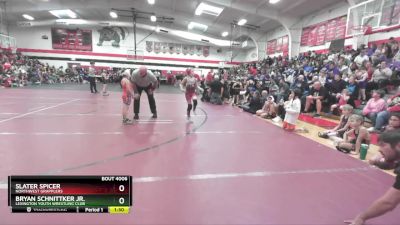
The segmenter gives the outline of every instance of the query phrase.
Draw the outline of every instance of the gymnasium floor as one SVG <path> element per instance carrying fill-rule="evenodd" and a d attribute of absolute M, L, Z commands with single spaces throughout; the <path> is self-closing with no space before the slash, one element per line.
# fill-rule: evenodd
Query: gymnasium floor
<path fill-rule="evenodd" d="M 335 151 L 324 145 L 297 134 L 288 133 L 273 124 L 263 122 L 259 119 L 230 106 L 216 106 L 200 103 L 192 124 L 185 119 L 186 104 L 183 95 L 171 87 L 160 89 L 156 95 L 159 118 L 151 121 L 146 95 L 142 97 L 141 120 L 136 125 L 126 126 L 121 125 L 121 103 L 118 87 L 107 97 L 91 94 L 85 87 L 73 88 L 0 89 L 0 191 L 0 224 L 288 224 L 343 224 L 343 220 L 352 218 L 387 190 L 394 181 L 394 177 L 379 170 L 370 167 L 364 162 Z M 134 203 L 130 215 L 85 214 L 11 214 L 7 206 L 6 179 L 8 175 L 36 175 L 40 174 L 63 175 L 132 175 L 134 179 L 133 189 Z M 400 208 L 369 223 L 389 225 L 400 224 Z"/>

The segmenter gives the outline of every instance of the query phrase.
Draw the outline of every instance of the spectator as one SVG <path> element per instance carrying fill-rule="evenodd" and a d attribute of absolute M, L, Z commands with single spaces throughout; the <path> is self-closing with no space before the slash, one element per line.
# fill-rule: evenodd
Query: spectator
<path fill-rule="evenodd" d="M 285 115 L 284 121 L 283 124 L 283 129 L 286 130 L 291 131 L 295 131 L 296 129 L 296 123 L 300 113 L 301 109 L 301 100 L 300 102 L 301 91 L 297 89 L 295 90 L 291 90 L 289 97 L 289 100 L 284 103 Z"/>
<path fill-rule="evenodd" d="M 277 102 L 280 102 L 282 99 L 285 100 L 288 98 L 289 94 L 290 91 L 289 86 L 285 81 L 285 80 L 281 78 L 279 81 L 279 90 L 277 96 Z"/>
<path fill-rule="evenodd" d="M 350 126 L 348 121 L 350 116 L 353 112 L 353 107 L 347 104 L 342 107 L 342 114 L 340 118 L 339 124 L 331 130 L 326 130 L 328 131 L 318 133 L 318 136 L 322 138 L 329 138 L 335 142 L 336 143 L 343 140 L 344 133 L 349 130 Z"/>
<path fill-rule="evenodd" d="M 223 84 L 220 82 L 219 77 L 220 76 L 216 75 L 215 74 L 214 79 L 210 84 L 210 90 L 209 88 L 210 97 L 210 102 L 213 104 L 222 105 L 222 100 L 223 90 L 224 92 Z"/>
<path fill-rule="evenodd" d="M 389 121 L 388 125 L 384 128 L 383 132 L 387 132 L 396 130 L 399 131 L 400 131 L 400 113 L 398 112 L 396 113 L 391 113 L 389 120 Z"/>
<path fill-rule="evenodd" d="M 257 110 L 256 114 L 261 117 L 267 119 L 271 119 L 276 117 L 277 108 L 277 104 L 274 101 L 274 97 L 272 96 L 268 96 L 267 99 L 264 104 L 261 110 Z"/>
<path fill-rule="evenodd" d="M 329 102 L 332 103 L 336 103 L 338 98 L 338 96 L 337 95 L 341 93 L 346 87 L 346 83 L 342 78 L 340 74 L 335 74 L 334 79 L 333 81 L 327 84 L 327 89 L 329 93 L 330 97 Z"/>
<path fill-rule="evenodd" d="M 340 151 L 347 153 L 358 154 L 360 153 L 361 144 L 369 144 L 370 138 L 370 136 L 366 128 L 362 126 L 363 122 L 363 117 L 359 115 L 354 114 L 349 117 L 349 122 L 350 130 L 344 133 L 344 140 L 340 142 L 338 142 L 336 148 Z"/>
<path fill-rule="evenodd" d="M 262 108 L 263 104 L 261 100 L 261 95 L 259 91 L 254 91 L 250 97 L 248 102 L 241 106 L 239 107 L 241 108 L 246 112 L 248 112 L 252 114 L 256 114 L 256 112 Z"/>
<path fill-rule="evenodd" d="M 386 108 L 386 104 L 384 98 L 383 100 L 384 92 L 380 90 L 376 90 L 374 91 L 373 92 L 372 97 L 367 103 L 362 112 L 364 116 L 365 116 L 371 120 L 373 125 L 375 125 L 376 120 L 378 113 L 385 110 Z M 369 130 L 373 131 L 374 128 L 372 126 Z"/>
<path fill-rule="evenodd" d="M 390 68 L 386 66 L 386 62 L 384 61 L 382 62 L 377 67 L 377 68 L 374 72 L 371 80 L 368 84 L 368 88 L 369 90 L 376 89 L 380 89 L 384 88 L 388 84 L 393 72 Z"/>
<path fill-rule="evenodd" d="M 369 61 L 369 58 L 367 54 L 366 56 L 366 50 L 364 49 L 362 49 L 360 53 L 354 60 L 354 61 L 358 67 L 361 67 L 364 61 Z"/>
<path fill-rule="evenodd" d="M 367 209 L 350 221 L 344 221 L 347 223 L 353 225 L 362 225 L 368 220 L 382 215 L 395 209 L 400 203 L 400 172 L 398 168 L 394 171 L 397 175 L 396 180 L 393 186 L 388 189 L 385 194 L 369 206 Z M 380 136 L 380 147 L 379 151 L 382 152 L 369 163 L 375 163 L 387 165 L 387 168 L 383 169 L 393 169 L 399 164 L 397 163 L 400 159 L 400 132 L 393 131 L 385 133 Z"/>
<path fill-rule="evenodd" d="M 387 102 L 388 107 L 387 110 L 384 110 L 378 113 L 377 116 L 375 124 L 374 129 L 370 129 L 370 132 L 379 131 L 387 124 L 391 113 L 400 113 L 400 87 L 397 93 L 397 94 L 388 99 Z"/>
<path fill-rule="evenodd" d="M 362 104 L 365 104 L 366 98 L 366 89 L 368 74 L 365 67 L 361 66 L 359 70 L 356 70 L 355 74 L 356 82 L 358 83 L 359 91 L 359 97 L 358 97 L 362 102 Z"/>
<path fill-rule="evenodd" d="M 337 94 L 336 98 L 338 99 L 337 103 L 331 105 L 330 109 L 330 113 L 334 114 L 337 110 L 339 113 L 342 109 L 342 106 L 346 105 L 350 99 L 349 91 L 347 89 L 343 89 L 342 93 Z"/>
<path fill-rule="evenodd" d="M 322 103 L 325 98 L 326 98 L 327 92 L 325 88 L 326 87 L 323 87 L 319 81 L 318 81 L 314 83 L 309 95 L 306 97 L 305 112 L 307 114 L 310 109 L 311 105 L 315 105 L 317 111 L 314 117 L 319 117 L 321 113 L 322 107 Z"/>

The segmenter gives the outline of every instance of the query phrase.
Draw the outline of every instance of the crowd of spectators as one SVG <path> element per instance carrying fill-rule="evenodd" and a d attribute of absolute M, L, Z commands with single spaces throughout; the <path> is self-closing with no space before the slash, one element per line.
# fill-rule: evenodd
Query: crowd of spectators
<path fill-rule="evenodd" d="M 300 112 L 315 117 L 327 116 L 331 118 L 335 115 L 340 116 L 340 124 L 335 129 L 319 134 L 320 137 L 333 139 L 338 150 L 359 153 L 362 144 L 369 144 L 371 131 L 379 133 L 400 129 L 400 57 L 399 44 L 393 37 L 388 42 L 378 46 L 374 44 L 369 47 L 362 45 L 357 49 L 345 49 L 339 52 L 332 52 L 325 54 L 319 54 L 311 51 L 291 58 L 281 56 L 272 58 L 268 57 L 263 60 L 251 63 L 245 63 L 235 67 L 230 70 L 210 71 L 202 82 L 202 87 L 205 91 L 202 97 L 202 101 L 209 101 L 214 104 L 229 104 L 236 105 L 244 111 L 276 122 L 284 120 L 284 129 L 294 130 L 295 118 L 297 118 Z M 368 126 L 363 122 L 369 122 Z"/>
<path fill-rule="evenodd" d="M 57 83 L 63 84 L 64 83 L 83 83 L 87 80 L 88 74 L 88 67 L 78 65 L 65 68 L 62 66 L 59 67 L 51 66 L 47 63 L 43 63 L 37 59 L 26 56 L 19 53 L 4 52 L 0 54 L 0 86 L 5 87 L 21 87 L 29 85 L 54 84 Z M 103 77 L 111 83 L 119 83 L 123 69 L 119 68 L 98 67 L 96 70 L 97 75 Z"/>

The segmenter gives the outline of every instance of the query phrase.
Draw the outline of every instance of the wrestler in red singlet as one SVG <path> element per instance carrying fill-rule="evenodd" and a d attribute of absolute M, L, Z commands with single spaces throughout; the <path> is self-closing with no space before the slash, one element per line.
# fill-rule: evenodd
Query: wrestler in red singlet
<path fill-rule="evenodd" d="M 181 83 L 181 90 L 185 92 L 185 96 L 187 101 L 188 106 L 187 109 L 187 118 L 190 119 L 190 113 L 193 106 L 193 111 L 195 112 L 197 104 L 196 89 L 197 91 L 197 79 L 194 77 L 192 69 L 188 68 L 187 70 L 186 68 L 186 76 Z M 193 104 L 192 106 L 192 102 L 193 100 Z"/>

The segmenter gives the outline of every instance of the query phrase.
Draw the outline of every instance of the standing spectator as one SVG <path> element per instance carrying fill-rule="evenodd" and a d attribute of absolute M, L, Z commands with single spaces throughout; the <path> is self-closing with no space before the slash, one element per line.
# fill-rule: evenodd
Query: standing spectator
<path fill-rule="evenodd" d="M 213 104 L 222 105 L 222 100 L 223 90 L 224 92 L 223 84 L 220 82 L 219 77 L 220 76 L 216 75 L 214 76 L 214 80 L 209 84 L 210 88 L 209 90 L 210 94 L 210 102 Z"/>
<path fill-rule="evenodd" d="M 356 82 L 358 83 L 359 91 L 359 98 L 362 102 L 362 104 L 365 104 L 366 98 L 366 89 L 368 74 L 365 67 L 361 66 L 360 69 L 355 72 L 356 78 Z"/>

